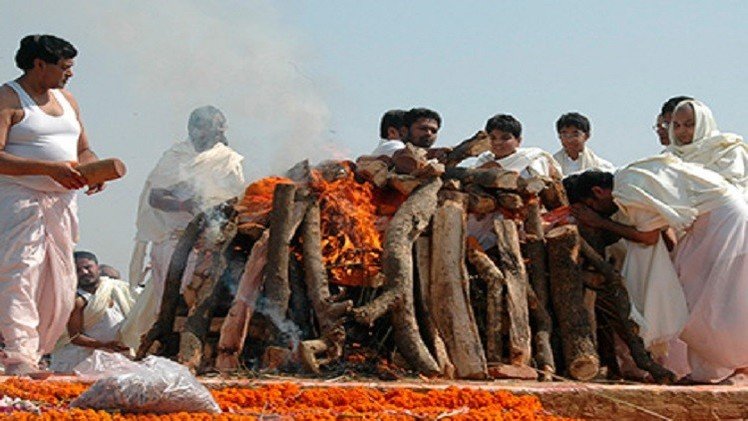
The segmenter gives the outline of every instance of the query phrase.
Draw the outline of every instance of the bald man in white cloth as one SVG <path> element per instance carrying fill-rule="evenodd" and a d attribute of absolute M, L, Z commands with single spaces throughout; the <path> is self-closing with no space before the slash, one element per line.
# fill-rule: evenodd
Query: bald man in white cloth
<path fill-rule="evenodd" d="M 687 162 L 697 163 L 721 175 L 748 197 L 748 146 L 739 135 L 731 133 L 724 133 L 720 132 L 711 110 L 698 100 L 685 100 L 676 105 L 669 128 L 670 143 L 667 150 Z"/>
<path fill-rule="evenodd" d="M 73 307 L 76 282 L 73 249 L 78 236 L 77 204 L 75 191 L 85 186 L 85 178 L 74 168 L 79 164 L 95 161 L 97 157 L 90 148 L 81 120 L 77 102 L 64 87 L 72 74 L 76 49 L 68 42 L 52 35 L 31 35 L 22 39 L 15 58 L 17 66 L 24 72 L 21 77 L 0 87 L 0 276 L 0 331 L 5 347 L 0 353 L 0 360 L 7 375 L 27 375 L 38 371 L 40 357 L 53 349 L 57 340 L 64 331 L 67 319 Z M 89 186 L 87 194 L 99 192 L 104 185 Z"/>
<path fill-rule="evenodd" d="M 205 106 L 192 111 L 188 124 L 189 140 L 177 143 L 167 150 L 149 176 L 141 193 L 137 221 L 136 243 L 130 266 L 130 284 L 133 291 L 143 282 L 146 270 L 145 259 L 146 250 L 150 244 L 150 280 L 137 298 L 136 302 L 121 331 L 123 343 L 134 349 L 138 348 L 142 335 L 148 331 L 157 318 L 164 289 L 167 272 L 171 258 L 181 234 L 195 215 L 233 197 L 242 195 L 245 187 L 241 163 L 244 158 L 228 146 L 226 136 L 226 117 L 214 106 Z M 182 291 L 191 278 L 195 258 L 190 258 L 182 280 Z"/>
<path fill-rule="evenodd" d="M 581 202 L 574 205 L 573 214 L 580 223 L 617 233 L 641 250 L 635 253 L 630 246 L 622 272 L 626 278 L 633 305 L 643 319 L 643 334 L 645 342 L 666 344 L 677 335 L 687 345 L 687 363 L 690 367 L 689 382 L 745 384 L 748 367 L 748 336 L 743 333 L 748 323 L 748 205 L 739 191 L 718 174 L 699 165 L 684 162 L 671 154 L 663 154 L 632 163 L 614 174 L 597 171 L 583 172 L 574 184 L 574 194 Z M 669 227 L 682 235 L 673 251 L 672 262 L 662 243 L 662 231 Z M 666 365 L 673 367 L 687 364 L 665 358 Z M 616 221 L 606 218 L 616 213 Z"/>

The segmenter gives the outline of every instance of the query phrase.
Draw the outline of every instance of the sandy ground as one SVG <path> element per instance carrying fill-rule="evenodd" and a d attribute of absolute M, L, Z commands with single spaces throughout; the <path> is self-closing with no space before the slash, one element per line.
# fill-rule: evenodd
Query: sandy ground
<path fill-rule="evenodd" d="M 548 412 L 558 415 L 591 419 L 607 420 L 611 419 L 624 420 L 674 419 L 681 420 L 748 419 L 748 387 L 736 386 L 665 386 L 638 384 L 614 384 L 567 382 L 544 383 L 528 381 L 505 380 L 486 382 L 406 379 L 391 382 L 375 381 L 360 381 L 341 378 L 326 380 L 306 379 L 294 377 L 265 376 L 260 379 L 225 378 L 213 377 L 199 379 L 208 387 L 215 388 L 224 386 L 249 387 L 282 382 L 294 382 L 306 387 L 353 387 L 360 386 L 382 388 L 438 389 L 453 386 L 534 394 L 539 397 Z M 75 377 L 52 377 L 48 381 L 72 381 Z M 0 376 L 0 381 L 4 381 L 6 377 Z"/>

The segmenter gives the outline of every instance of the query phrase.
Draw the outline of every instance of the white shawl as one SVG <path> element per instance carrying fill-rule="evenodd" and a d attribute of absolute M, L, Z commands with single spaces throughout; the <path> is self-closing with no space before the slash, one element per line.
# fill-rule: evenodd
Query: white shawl
<path fill-rule="evenodd" d="M 553 155 L 554 159 L 558 162 L 562 170 L 564 177 L 573 173 L 583 172 L 590 169 L 595 169 L 608 172 L 615 172 L 615 167 L 608 161 L 601 158 L 593 152 L 590 148 L 585 146 L 584 150 L 580 154 L 576 160 L 572 160 L 563 148 Z M 572 167 L 572 163 L 579 161 L 579 164 Z"/>
<path fill-rule="evenodd" d="M 728 133 L 722 133 L 718 130 L 716 122 L 710 109 L 701 102 L 694 100 L 680 102 L 675 111 L 690 105 L 694 108 L 694 138 L 690 144 L 682 144 L 675 135 L 671 124 L 669 132 L 671 143 L 667 150 L 687 162 L 697 163 L 719 174 L 745 194 L 748 194 L 748 146 L 739 135 Z"/>
<path fill-rule="evenodd" d="M 518 172 L 525 178 L 529 178 L 535 176 L 555 176 L 560 177 L 562 173 L 561 167 L 556 161 L 551 154 L 537 147 L 529 147 L 527 148 L 519 148 L 512 154 L 503 158 L 497 159 L 493 153 L 489 151 L 484 152 L 476 158 L 469 158 L 460 163 L 459 166 L 477 168 L 489 162 L 495 162 L 505 169 Z"/>

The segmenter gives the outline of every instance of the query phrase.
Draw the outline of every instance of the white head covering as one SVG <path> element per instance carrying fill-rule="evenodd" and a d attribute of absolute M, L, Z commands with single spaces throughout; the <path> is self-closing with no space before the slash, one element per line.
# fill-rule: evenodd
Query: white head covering
<path fill-rule="evenodd" d="M 674 113 L 687 106 L 692 106 L 694 111 L 694 130 L 693 141 L 688 144 L 682 144 L 674 134 L 673 125 L 668 129 L 671 143 L 666 150 L 679 157 L 684 161 L 699 164 L 708 169 L 718 173 L 725 179 L 736 187 L 748 197 L 748 146 L 739 135 L 720 132 L 710 109 L 702 103 L 696 100 L 687 100 L 679 103 L 675 108 Z"/>
<path fill-rule="evenodd" d="M 684 100 L 677 105 L 673 112 L 673 116 L 680 110 L 690 105 L 694 111 L 694 121 L 695 125 L 693 138 L 691 143 L 693 144 L 718 135 L 720 134 L 717 124 L 710 109 L 704 104 L 697 100 Z M 673 124 L 669 128 L 669 137 L 672 145 L 681 146 L 685 146 L 674 134 Z"/>

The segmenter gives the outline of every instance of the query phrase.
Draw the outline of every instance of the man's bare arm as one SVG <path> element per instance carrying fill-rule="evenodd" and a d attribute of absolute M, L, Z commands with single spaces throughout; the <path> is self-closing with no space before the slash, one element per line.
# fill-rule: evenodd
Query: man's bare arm
<path fill-rule="evenodd" d="M 661 230 L 657 229 L 650 231 L 640 231 L 633 227 L 621 224 L 601 216 L 587 206 L 578 203 L 572 206 L 572 214 L 578 222 L 596 229 L 600 229 L 605 230 L 632 241 L 646 245 L 652 245 L 656 244 L 660 237 Z"/>
<path fill-rule="evenodd" d="M 78 142 L 77 155 L 79 164 L 85 164 L 97 161 L 98 157 L 90 147 L 85 128 L 82 120 L 79 106 L 76 100 L 70 92 L 63 89 L 61 91 L 75 111 L 81 130 Z M 88 195 L 97 193 L 103 190 L 106 184 L 103 183 L 90 186 L 86 193 Z"/>

